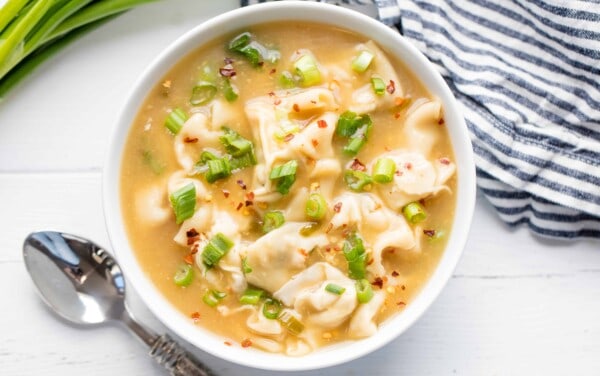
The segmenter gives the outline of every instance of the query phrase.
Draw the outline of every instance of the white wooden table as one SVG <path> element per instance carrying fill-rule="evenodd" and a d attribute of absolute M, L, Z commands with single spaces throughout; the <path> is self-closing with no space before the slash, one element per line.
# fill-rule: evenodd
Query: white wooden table
<path fill-rule="evenodd" d="M 238 5 L 237 0 L 218 1 L 170 0 L 148 5 L 128 13 L 79 40 L 44 65 L 0 106 L 0 318 L 0 375 L 164 375 L 163 371 L 147 357 L 145 347 L 122 328 L 107 326 L 87 329 L 71 326 L 60 320 L 44 306 L 25 270 L 21 254 L 22 241 L 29 232 L 42 229 L 55 229 L 82 235 L 108 246 L 101 204 L 101 171 L 110 136 L 124 98 L 141 70 L 172 40 L 201 21 Z M 368 356 L 341 366 L 301 374 L 344 375 L 600 375 L 600 241 L 565 243 L 535 238 L 525 229 L 511 230 L 499 221 L 486 201 L 479 196 L 470 238 L 461 262 L 445 290 L 424 317 L 402 336 L 384 348 Z M 220 375 L 269 375 L 274 373 L 244 368 L 197 352 Z M 159 332 L 166 330 L 139 301 L 130 289 L 133 309 L 137 316 Z"/>

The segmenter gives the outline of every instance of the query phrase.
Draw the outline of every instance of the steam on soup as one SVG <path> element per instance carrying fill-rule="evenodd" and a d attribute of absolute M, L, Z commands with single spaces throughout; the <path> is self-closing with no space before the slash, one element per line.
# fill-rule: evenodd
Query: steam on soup
<path fill-rule="evenodd" d="M 122 169 L 122 203 L 129 239 L 143 268 L 163 294 L 194 322 L 227 338 L 223 345 L 256 347 L 268 351 L 300 356 L 330 343 L 372 336 L 386 318 L 406 308 L 433 271 L 444 248 L 454 209 L 455 167 L 441 106 L 401 64 L 391 59 L 374 43 L 350 32 L 313 24 L 269 24 L 208 44 L 180 61 L 153 89 L 140 110 L 128 138 Z"/>

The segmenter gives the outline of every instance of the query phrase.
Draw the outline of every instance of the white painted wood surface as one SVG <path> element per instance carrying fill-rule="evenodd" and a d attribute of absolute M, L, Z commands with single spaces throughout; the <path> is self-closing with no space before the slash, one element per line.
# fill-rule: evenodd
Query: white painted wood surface
<path fill-rule="evenodd" d="M 29 232 L 42 229 L 55 229 L 82 235 L 108 246 L 101 204 L 101 168 L 113 125 L 127 92 L 139 73 L 159 51 L 180 34 L 207 18 L 237 6 L 237 0 L 219 1 L 170 0 L 148 5 L 122 16 L 75 43 L 44 65 L 0 106 L 0 308 L 0 375 L 165 375 L 147 356 L 145 347 L 122 328 L 108 326 L 86 329 L 72 326 L 60 320 L 47 309 L 38 297 L 23 265 L 21 254 L 22 241 Z M 512 230 L 501 224 L 485 200 L 479 197 L 473 227 L 462 261 L 445 290 L 424 317 L 402 336 L 381 350 L 345 365 L 297 375 L 600 375 L 600 241 L 565 243 L 535 238 L 524 229 Z M 274 373 L 240 367 L 197 351 L 197 355 L 222 375 L 270 375 Z M 132 308 L 140 319 L 158 331 L 165 329 L 140 303 L 130 288 Z"/>

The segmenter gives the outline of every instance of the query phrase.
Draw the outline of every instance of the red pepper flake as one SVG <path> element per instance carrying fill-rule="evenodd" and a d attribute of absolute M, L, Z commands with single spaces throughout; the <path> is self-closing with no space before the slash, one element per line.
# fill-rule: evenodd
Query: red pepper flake
<path fill-rule="evenodd" d="M 382 278 L 378 277 L 376 277 L 374 281 L 371 284 L 380 288 L 381 289 L 383 288 L 383 284 L 384 282 Z"/>
<path fill-rule="evenodd" d="M 403 172 L 399 170 L 398 170 L 394 173 L 398 176 L 402 176 L 403 174 Z"/>
<path fill-rule="evenodd" d="M 276 68 L 272 68 L 269 73 L 270 74 L 275 74 L 276 72 Z"/>
<path fill-rule="evenodd" d="M 228 198 L 230 194 L 231 193 L 227 190 L 223 189 L 222 192 L 225 198 Z"/>
<path fill-rule="evenodd" d="M 293 106 L 293 110 L 296 112 L 300 112 L 300 108 L 298 104 L 296 103 L 294 103 Z"/>
<path fill-rule="evenodd" d="M 386 90 L 389 94 L 393 94 L 395 91 L 395 82 L 392 80 L 390 80 L 388 85 L 386 86 Z"/>
<path fill-rule="evenodd" d="M 330 252 L 332 248 L 331 245 L 327 245 L 325 248 L 326 253 L 327 252 Z"/>
<path fill-rule="evenodd" d="M 315 160 L 311 158 L 306 158 L 306 162 L 307 164 L 312 166 L 313 165 L 315 164 Z"/>
<path fill-rule="evenodd" d="M 234 60 L 232 58 L 226 57 L 224 58 L 224 62 L 226 65 L 233 64 Z"/>
<path fill-rule="evenodd" d="M 401 289 L 404 290 L 406 289 L 405 285 L 401 285 Z"/>
<path fill-rule="evenodd" d="M 406 162 L 404 166 L 407 170 L 411 170 L 412 168 L 412 163 L 408 162 Z"/>
<path fill-rule="evenodd" d="M 187 264 L 192 265 L 193 265 L 193 257 L 191 253 L 187 255 L 184 258 L 184 260 Z"/>
<path fill-rule="evenodd" d="M 289 142 L 290 141 L 294 138 L 294 134 L 287 134 L 284 139 L 285 142 Z"/>
<path fill-rule="evenodd" d="M 194 245 L 191 250 L 190 253 L 191 254 L 193 255 L 197 253 L 199 249 L 198 248 L 198 244 L 194 244 Z"/>
<path fill-rule="evenodd" d="M 438 121 L 439 126 L 440 125 L 443 125 L 445 122 L 444 118 L 440 118 Z"/>
<path fill-rule="evenodd" d="M 435 234 L 435 230 L 433 229 L 425 229 L 424 228 L 423 233 L 429 237 L 433 237 Z"/>
<path fill-rule="evenodd" d="M 246 199 L 251 201 L 254 200 L 255 196 L 255 194 L 251 191 L 247 193 L 246 192 L 245 198 L 246 196 Z"/>
<path fill-rule="evenodd" d="M 337 252 L 338 252 L 342 249 L 337 245 L 334 245 L 333 250 Z"/>
<path fill-rule="evenodd" d="M 195 237 L 199 235 L 199 233 L 193 228 L 189 229 L 191 230 L 186 231 L 186 235 L 188 238 L 193 237 Z"/>
<path fill-rule="evenodd" d="M 249 200 L 247 200 L 246 199 L 245 204 L 246 207 L 251 206 L 253 205 L 253 201 Z"/>
<path fill-rule="evenodd" d="M 393 277 L 397 277 L 399 274 L 398 272 L 394 270 L 394 272 L 393 270 L 391 274 Z"/>
<path fill-rule="evenodd" d="M 406 306 L 406 304 L 407 303 L 400 301 L 396 303 L 398 306 Z"/>
<path fill-rule="evenodd" d="M 199 240 L 199 237 L 188 237 L 187 240 L 187 245 L 189 246 L 193 244 L 198 240 Z"/>
<path fill-rule="evenodd" d="M 329 233 L 332 229 L 333 228 L 333 224 L 330 222 L 328 225 L 326 230 L 325 233 Z"/>
<path fill-rule="evenodd" d="M 339 203 L 336 203 L 333 207 L 334 212 L 339 213 L 340 211 L 342 206 L 342 202 L 337 202 Z"/>
<path fill-rule="evenodd" d="M 308 253 L 305 249 L 301 248 L 299 250 L 300 254 L 301 254 L 305 257 L 309 256 L 308 255 Z"/>
<path fill-rule="evenodd" d="M 232 346 L 232 343 L 228 341 L 224 341 L 224 344 L 227 346 Z"/>
<path fill-rule="evenodd" d="M 274 105 L 277 106 L 280 104 L 281 104 L 281 100 L 280 98 L 276 98 L 274 102 Z"/>
<path fill-rule="evenodd" d="M 260 67 L 262 67 L 264 65 L 264 61 L 260 61 L 257 65 Z"/>
<path fill-rule="evenodd" d="M 352 163 L 350 167 L 352 170 L 361 171 L 366 171 L 366 166 L 361 162 L 357 159 L 355 158 Z"/>
<path fill-rule="evenodd" d="M 237 205 L 236 210 L 237 211 L 239 211 L 244 205 L 245 204 L 241 202 Z"/>
<path fill-rule="evenodd" d="M 241 345 L 244 349 L 245 348 L 252 346 L 252 341 L 248 338 L 244 339 L 241 343 Z"/>
<path fill-rule="evenodd" d="M 395 120 L 396 119 L 399 119 L 401 116 L 402 115 L 398 112 L 397 111 L 394 115 Z"/>
<path fill-rule="evenodd" d="M 201 317 L 200 313 L 198 312 L 193 312 L 191 315 L 192 320 L 196 323 L 197 322 L 198 322 Z"/>
<path fill-rule="evenodd" d="M 322 119 L 319 119 L 317 122 L 319 128 L 327 128 L 328 125 L 326 121 Z"/>
<path fill-rule="evenodd" d="M 371 265 L 374 261 L 374 260 L 372 257 L 367 263 L 367 265 Z"/>
<path fill-rule="evenodd" d="M 239 186 L 244 190 L 248 189 L 247 188 L 247 187 L 243 180 L 240 179 L 235 182 L 239 185 L 237 186 Z"/>
<path fill-rule="evenodd" d="M 441 164 L 448 165 L 450 164 L 450 162 L 449 158 L 445 157 L 441 158 L 440 157 L 439 161 Z"/>
<path fill-rule="evenodd" d="M 315 100 L 311 100 L 309 101 L 313 104 L 317 104 L 317 101 Z"/>
<path fill-rule="evenodd" d="M 186 136 L 184 139 L 184 142 L 187 143 L 196 143 L 198 142 L 198 138 L 194 137 L 193 138 L 191 137 Z"/>
<path fill-rule="evenodd" d="M 318 140 L 316 139 L 312 139 L 311 142 L 313 147 L 316 148 L 319 144 Z"/>
<path fill-rule="evenodd" d="M 267 95 L 271 96 L 275 96 L 275 93 L 272 91 L 267 93 L 269 94 Z"/>
<path fill-rule="evenodd" d="M 224 67 L 219 69 L 219 72 L 221 76 L 228 78 L 234 77 L 236 74 L 236 73 L 232 66 L 226 66 Z"/>
<path fill-rule="evenodd" d="M 405 98 L 401 97 L 396 97 L 394 100 L 394 102 L 396 106 L 400 106 L 404 104 L 406 100 Z"/>

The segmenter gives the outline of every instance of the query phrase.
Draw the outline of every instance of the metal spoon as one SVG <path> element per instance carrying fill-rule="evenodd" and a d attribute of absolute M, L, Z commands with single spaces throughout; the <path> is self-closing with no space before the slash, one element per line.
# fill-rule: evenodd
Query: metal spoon
<path fill-rule="evenodd" d="M 136 322 L 127 308 L 125 301 L 125 279 L 117 262 L 103 249 L 90 241 L 73 235 L 58 232 L 44 231 L 30 234 L 25 241 L 23 247 L 23 255 L 26 267 L 35 284 L 41 293 L 43 300 L 62 317 L 72 322 L 85 325 L 98 324 L 113 320 L 122 322 L 145 343 L 151 348 L 149 354 L 175 376 L 193 375 L 210 376 L 212 372 L 166 334 L 160 336 Z"/>

